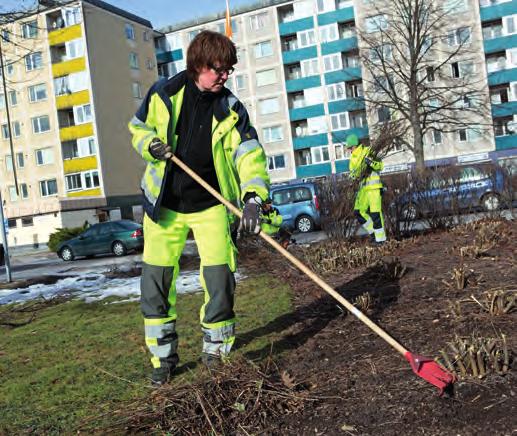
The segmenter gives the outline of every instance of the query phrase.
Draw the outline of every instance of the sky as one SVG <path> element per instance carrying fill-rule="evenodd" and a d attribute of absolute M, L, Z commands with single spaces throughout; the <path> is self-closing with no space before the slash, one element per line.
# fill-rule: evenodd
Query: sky
<path fill-rule="evenodd" d="M 135 14 L 151 21 L 154 28 L 158 29 L 168 25 L 225 11 L 226 6 L 225 0 L 189 0 L 185 1 L 177 0 L 104 0 L 108 3 Z M 0 13 L 10 11 L 24 7 L 28 7 L 35 4 L 35 0 L 0 0 Z M 250 4 L 256 3 L 258 0 L 229 0 L 230 9 Z"/>

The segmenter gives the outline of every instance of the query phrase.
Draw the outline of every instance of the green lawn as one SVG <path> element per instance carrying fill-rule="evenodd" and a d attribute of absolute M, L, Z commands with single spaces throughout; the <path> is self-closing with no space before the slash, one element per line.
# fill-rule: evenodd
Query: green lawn
<path fill-rule="evenodd" d="M 37 433 L 75 433 L 78 426 L 88 423 L 102 426 L 102 422 L 110 422 L 111 412 L 122 408 L 129 403 L 143 398 L 151 392 L 147 378 L 151 369 L 143 338 L 143 323 L 137 303 L 106 304 L 106 301 L 88 304 L 78 301 L 70 301 L 40 310 L 30 324 L 12 329 L 0 326 L 0 433 L 17 434 L 31 430 Z M 238 334 L 250 333 L 292 309 L 289 286 L 264 275 L 246 279 L 237 286 L 236 310 L 238 317 Z M 178 324 L 180 365 L 188 364 L 189 370 L 185 370 L 175 379 L 174 383 L 186 383 L 196 377 L 207 376 L 198 363 L 201 346 L 201 331 L 199 325 L 199 308 L 202 303 L 202 294 L 178 296 Z M 249 334 L 253 339 L 234 352 L 234 356 L 265 349 L 280 334 L 276 332 L 257 336 Z M 0 313 L 9 308 L 0 306 Z"/>

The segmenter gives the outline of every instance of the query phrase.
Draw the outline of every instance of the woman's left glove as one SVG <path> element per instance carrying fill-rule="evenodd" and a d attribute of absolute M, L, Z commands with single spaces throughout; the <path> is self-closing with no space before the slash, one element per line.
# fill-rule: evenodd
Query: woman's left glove
<path fill-rule="evenodd" d="M 260 197 L 256 196 L 251 196 L 246 202 L 243 210 L 242 217 L 240 223 L 239 229 L 247 233 L 258 234 L 260 231 L 261 218 L 260 220 L 261 201 Z"/>

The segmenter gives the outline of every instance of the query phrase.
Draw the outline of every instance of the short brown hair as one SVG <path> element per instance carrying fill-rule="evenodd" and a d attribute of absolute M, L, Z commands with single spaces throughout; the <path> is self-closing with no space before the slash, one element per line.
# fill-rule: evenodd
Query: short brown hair
<path fill-rule="evenodd" d="M 188 48 L 187 53 L 187 71 L 191 78 L 197 81 L 199 70 L 210 65 L 220 64 L 222 68 L 230 68 L 237 63 L 236 47 L 234 43 L 226 36 L 216 32 L 204 30 L 195 37 Z"/>

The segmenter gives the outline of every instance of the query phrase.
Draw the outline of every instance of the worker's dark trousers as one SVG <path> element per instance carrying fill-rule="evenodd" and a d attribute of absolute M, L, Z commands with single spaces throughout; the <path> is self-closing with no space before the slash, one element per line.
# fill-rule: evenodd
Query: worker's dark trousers
<path fill-rule="evenodd" d="M 141 309 L 144 316 L 146 343 L 152 355 L 151 361 L 154 367 L 168 366 L 172 368 L 178 364 L 177 346 L 178 340 L 176 329 L 176 281 L 179 271 L 179 261 L 190 228 L 194 235 L 200 257 L 200 281 L 205 293 L 204 303 L 200 311 L 200 320 L 203 332 L 203 352 L 223 357 L 229 353 L 235 339 L 235 316 L 233 311 L 235 282 L 233 273 L 236 267 L 235 257 L 235 248 L 231 240 L 226 209 L 221 204 L 197 213 L 183 214 L 162 208 L 160 212 L 158 223 L 153 222 L 148 216 L 144 216 L 144 248 L 141 284 Z"/>

